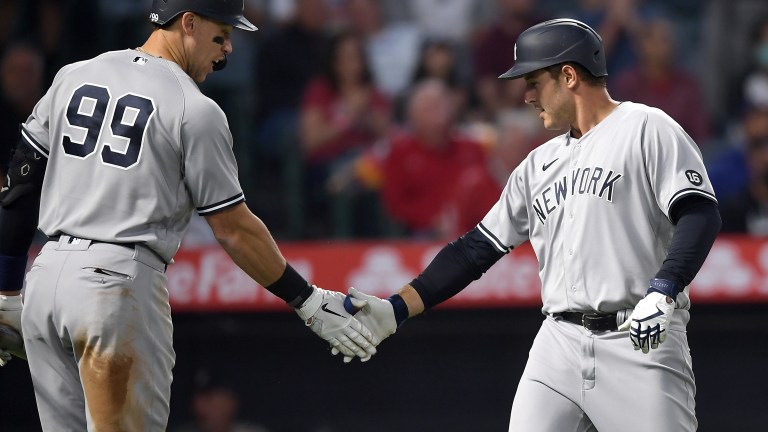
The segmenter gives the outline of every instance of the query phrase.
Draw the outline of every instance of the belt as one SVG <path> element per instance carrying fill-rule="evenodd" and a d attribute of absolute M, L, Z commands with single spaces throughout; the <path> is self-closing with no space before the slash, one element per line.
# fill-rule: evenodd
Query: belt
<path fill-rule="evenodd" d="M 149 247 L 142 243 L 134 242 L 108 242 L 89 239 L 85 239 L 68 235 L 69 234 L 60 234 L 62 235 L 50 236 L 48 237 L 48 241 L 55 242 L 59 242 L 64 236 L 66 241 L 70 241 L 74 239 L 88 240 L 92 244 L 106 244 L 120 247 L 124 247 L 133 251 L 136 253 L 135 259 L 144 262 L 160 271 L 166 272 L 168 263 L 160 255 Z"/>
<path fill-rule="evenodd" d="M 551 314 L 555 318 L 560 318 L 566 321 L 582 326 L 591 331 L 617 331 L 617 315 L 615 314 L 582 313 L 578 312 L 561 312 Z"/>
<path fill-rule="evenodd" d="M 127 248 L 134 249 L 139 243 L 132 242 L 130 243 L 123 243 L 107 242 L 89 239 L 91 244 L 106 243 L 118 246 L 122 246 Z M 48 241 L 58 242 L 61 238 L 62 235 L 58 235 L 54 236 L 49 236 Z M 73 239 L 78 238 L 85 240 L 85 239 L 78 237 L 74 236 L 70 236 L 66 234 L 63 234 Z"/>

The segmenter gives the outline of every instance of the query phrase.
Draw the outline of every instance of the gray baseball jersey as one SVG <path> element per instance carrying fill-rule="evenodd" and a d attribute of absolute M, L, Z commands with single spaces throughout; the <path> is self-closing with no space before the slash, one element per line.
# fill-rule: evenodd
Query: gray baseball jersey
<path fill-rule="evenodd" d="M 169 412 L 170 388 L 175 357 L 172 344 L 172 325 L 165 267 L 177 250 L 194 208 L 203 215 L 243 202 L 230 135 L 224 112 L 211 100 L 201 94 L 196 84 L 176 63 L 130 50 L 112 52 L 62 68 L 22 129 L 23 140 L 48 158 L 41 198 L 39 226 L 46 235 L 60 237 L 46 244 L 27 275 L 22 327 L 41 423 L 45 431 L 120 430 L 165 430 Z"/>
<path fill-rule="evenodd" d="M 61 69 L 48 92 L 38 103 L 21 131 L 25 141 L 49 159 L 42 191 L 39 228 L 49 236 L 63 233 L 94 240 L 119 243 L 142 242 L 169 261 L 178 249 L 181 238 L 194 208 L 202 215 L 244 201 L 237 177 L 236 161 L 232 151 L 232 139 L 224 113 L 214 102 L 202 94 L 193 80 L 174 62 L 145 55 L 132 49 L 105 53 L 91 60 L 71 64 Z"/>
<path fill-rule="evenodd" d="M 623 102 L 608 116 L 578 140 L 564 133 L 534 150 L 512 173 L 500 199 L 483 219 L 479 228 L 501 252 L 530 239 L 539 261 L 544 313 L 583 311 L 613 312 L 634 307 L 646 294 L 649 279 L 655 275 L 665 258 L 674 227 L 669 218 L 669 210 L 674 203 L 685 196 L 696 194 L 716 200 L 698 147 L 677 123 L 660 110 L 636 103 Z M 679 308 L 689 308 L 688 288 L 677 299 Z"/>
<path fill-rule="evenodd" d="M 624 320 L 647 291 L 649 281 L 660 268 L 675 230 L 668 213 L 675 202 L 693 193 L 715 200 L 698 147 L 675 121 L 658 109 L 625 101 L 578 140 L 564 133 L 531 152 L 511 175 L 501 197 L 478 227 L 501 252 L 530 239 L 539 261 L 544 313 L 548 315 L 537 334 L 516 393 L 510 417 L 509 431 L 563 431 L 628 430 L 693 431 L 697 425 L 694 407 L 695 386 L 685 330 L 689 317 L 688 289 L 677 296 L 678 308 L 672 315 L 665 343 L 648 355 L 633 351 L 626 332 L 594 332 L 548 314 L 567 311 L 617 313 L 617 323 Z M 636 416 L 637 412 L 654 412 L 653 416 Z"/>

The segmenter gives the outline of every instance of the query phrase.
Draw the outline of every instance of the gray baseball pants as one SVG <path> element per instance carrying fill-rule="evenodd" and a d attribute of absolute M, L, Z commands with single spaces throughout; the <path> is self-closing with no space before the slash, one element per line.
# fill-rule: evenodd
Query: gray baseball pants
<path fill-rule="evenodd" d="M 544 321 L 534 341 L 513 402 L 509 432 L 614 432 L 679 432 L 694 431 L 698 428 L 695 413 L 695 385 L 691 359 L 685 330 L 689 317 L 689 311 L 679 309 L 674 312 L 667 338 L 658 348 L 646 354 L 634 350 L 627 332 L 592 332 L 579 325 L 548 316 Z"/>
<path fill-rule="evenodd" d="M 136 245 L 132 247 L 62 236 L 57 240 L 46 243 L 27 274 L 22 321 L 23 334 L 41 423 L 44 431 L 164 431 L 168 421 L 170 390 L 175 355 L 172 345 L 172 325 L 164 261 L 144 246 Z"/>

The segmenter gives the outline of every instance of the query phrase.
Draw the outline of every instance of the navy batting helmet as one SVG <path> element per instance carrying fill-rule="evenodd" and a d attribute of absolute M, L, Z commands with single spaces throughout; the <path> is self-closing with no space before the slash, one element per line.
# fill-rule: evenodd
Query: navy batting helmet
<path fill-rule="evenodd" d="M 161 26 L 169 22 L 178 15 L 184 12 L 193 12 L 208 18 L 246 30 L 251 31 L 257 30 L 257 28 L 243 16 L 244 4 L 244 0 L 153 0 L 152 8 L 149 16 L 150 22 Z"/>
<path fill-rule="evenodd" d="M 599 77 L 608 75 L 606 67 L 606 62 L 601 37 L 589 26 L 579 21 L 571 19 L 554 19 L 532 26 L 521 33 L 515 44 L 515 63 L 512 68 L 500 76 L 501 79 L 515 79 L 534 71 L 564 62 L 574 62 L 586 68 L 592 75 Z"/>

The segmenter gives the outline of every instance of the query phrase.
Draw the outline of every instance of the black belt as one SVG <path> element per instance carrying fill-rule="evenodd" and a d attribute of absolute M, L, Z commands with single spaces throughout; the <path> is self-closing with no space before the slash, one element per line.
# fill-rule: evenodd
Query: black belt
<path fill-rule="evenodd" d="M 136 246 L 142 246 L 152 253 L 156 257 L 160 259 L 165 266 L 166 270 L 168 263 L 156 252 L 153 249 L 146 246 L 142 243 L 132 242 L 108 242 L 89 239 L 91 244 L 95 244 L 102 243 L 125 247 L 134 250 L 136 249 Z M 62 234 L 54 236 L 49 236 L 48 239 L 49 241 L 58 242 L 62 235 L 69 235 L 67 234 Z M 71 236 L 70 237 L 79 238 L 81 237 Z"/>
<path fill-rule="evenodd" d="M 123 246 L 134 250 L 138 243 L 133 242 L 129 243 L 119 243 L 107 242 L 95 240 L 90 240 L 92 245 L 93 244 L 102 243 L 107 243 L 119 246 Z M 52 236 L 48 237 L 48 241 L 58 242 L 60 239 L 61 235 L 55 235 L 57 236 Z M 69 236 L 75 238 L 79 238 L 81 237 L 71 236 Z"/>
<path fill-rule="evenodd" d="M 561 318 L 569 322 L 582 326 L 591 331 L 616 331 L 617 329 L 616 314 L 604 314 L 572 312 L 562 312 L 560 313 L 553 313 L 552 316 L 556 318 Z"/>

